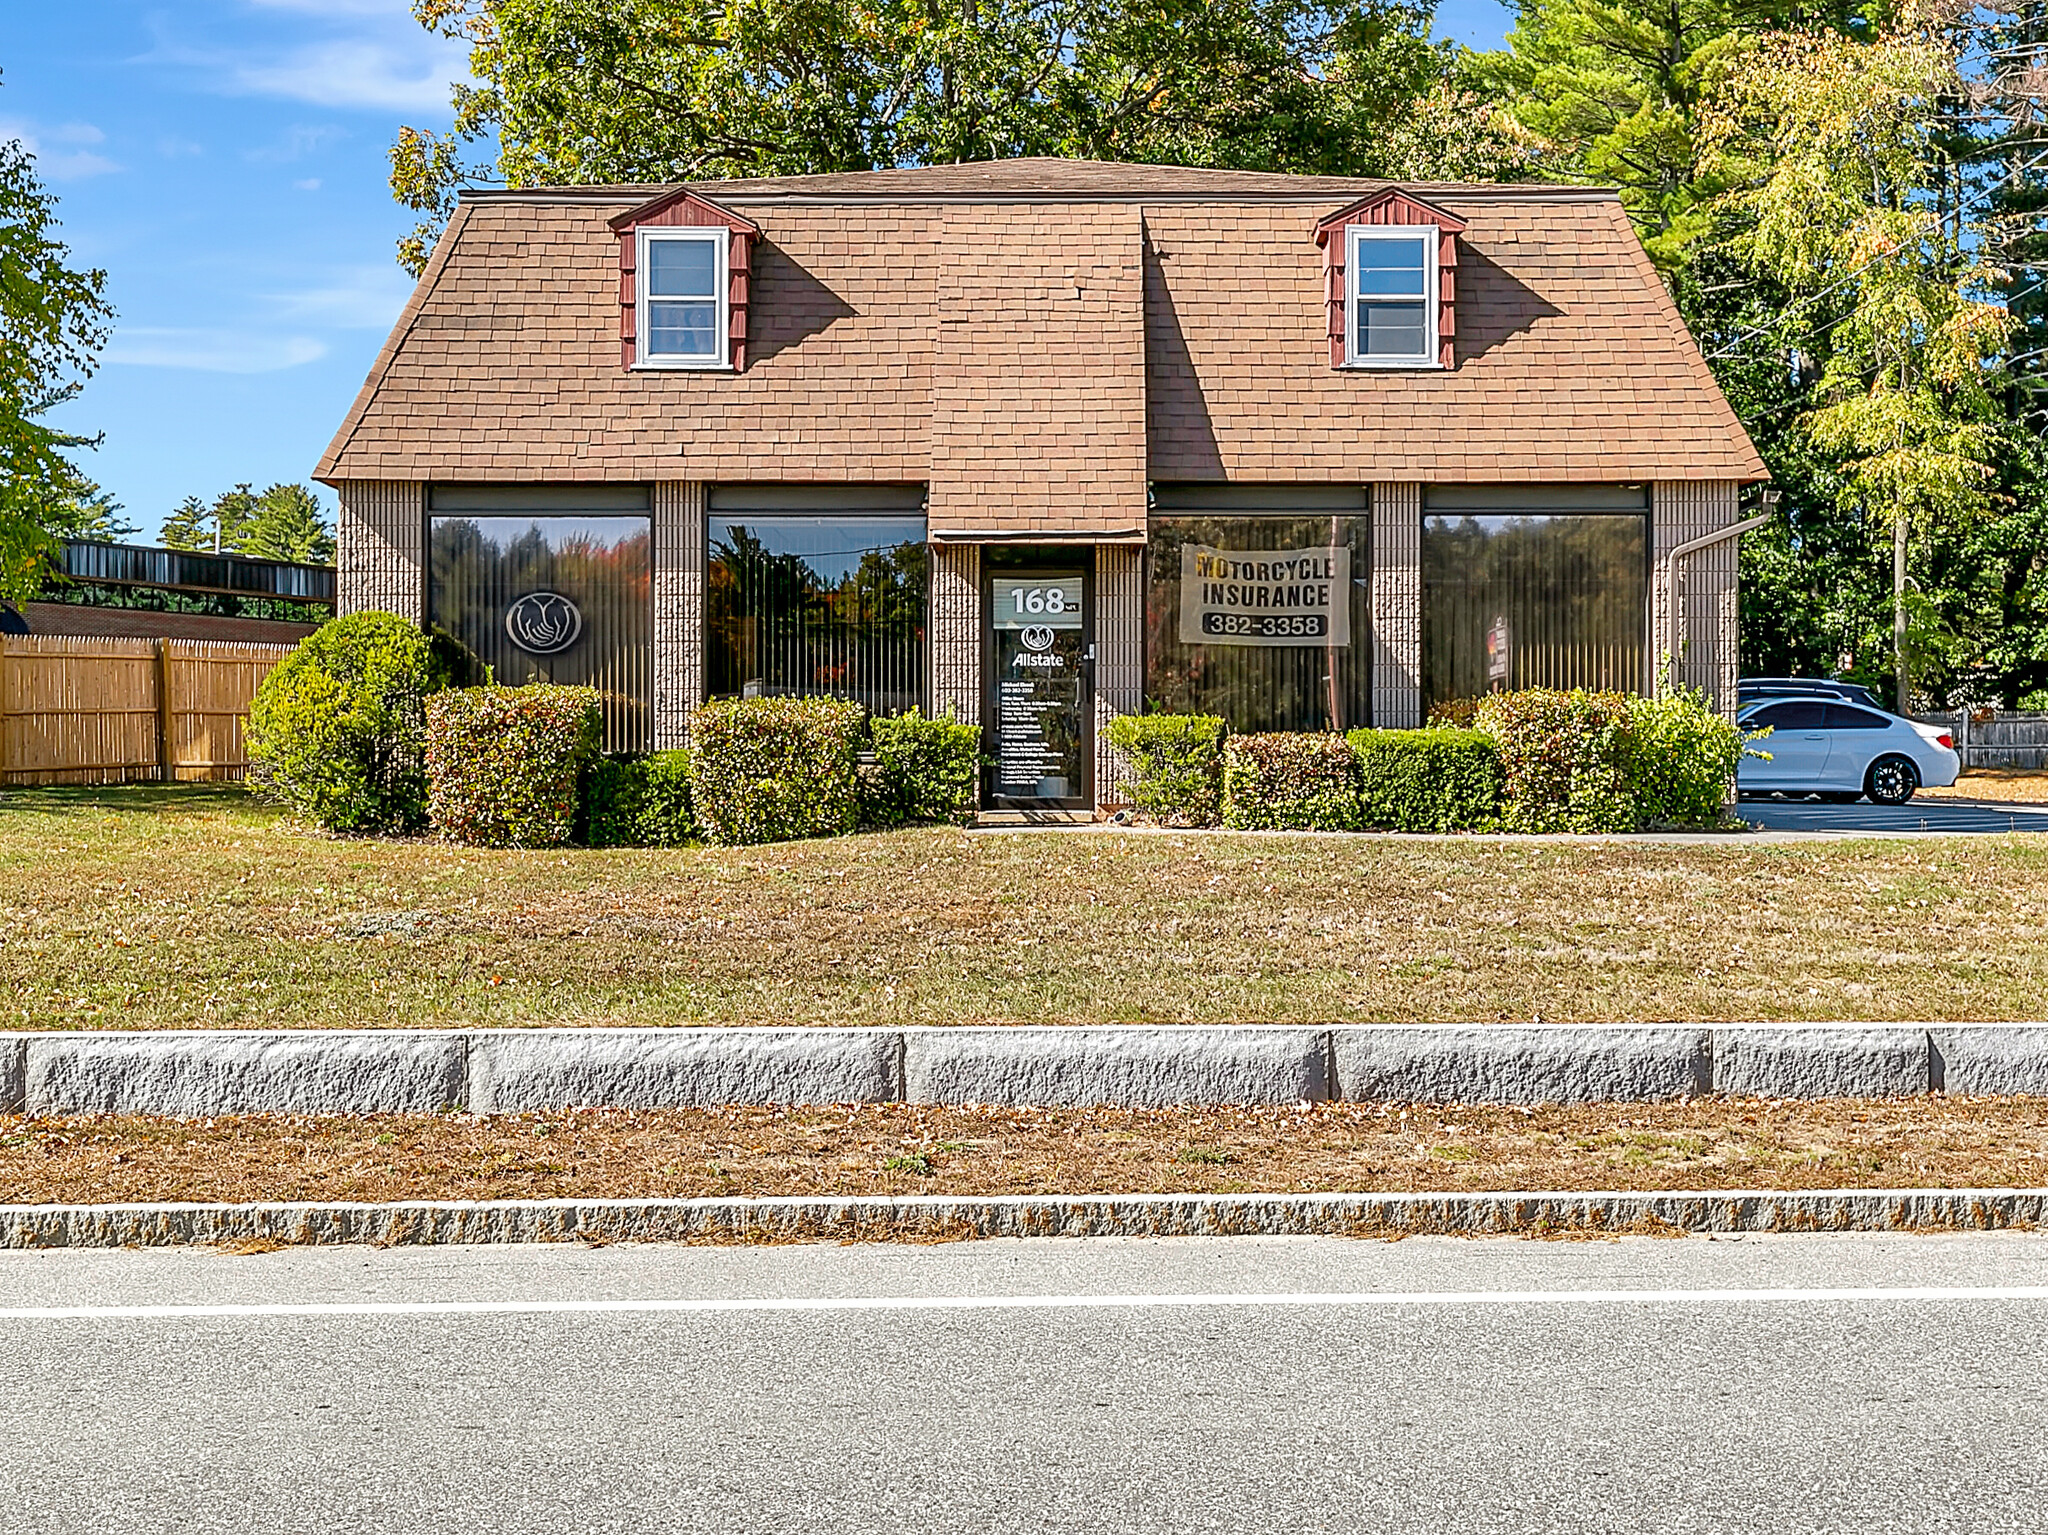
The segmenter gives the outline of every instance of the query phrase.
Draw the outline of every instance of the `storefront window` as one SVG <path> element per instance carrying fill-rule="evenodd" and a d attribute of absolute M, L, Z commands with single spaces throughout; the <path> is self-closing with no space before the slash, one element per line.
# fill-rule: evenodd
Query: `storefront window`
<path fill-rule="evenodd" d="M 1234 732 L 1343 730 L 1369 723 L 1370 592 L 1369 519 L 1359 514 L 1297 515 L 1281 513 L 1246 516 L 1163 515 L 1150 524 L 1146 613 L 1147 707 L 1170 712 L 1222 715 Z"/>
<path fill-rule="evenodd" d="M 456 642 L 475 684 L 489 677 L 504 685 L 548 682 L 595 687 L 602 693 L 607 751 L 644 751 L 651 745 L 649 703 L 651 691 L 650 529 L 648 516 L 538 516 L 473 514 L 430 517 L 428 614 L 431 626 Z"/>
<path fill-rule="evenodd" d="M 1647 517 L 1639 514 L 1431 512 L 1424 522 L 1422 537 L 1424 692 L 1429 704 L 1505 689 L 1533 688 L 1638 690 L 1643 686 L 1647 580 Z"/>
<path fill-rule="evenodd" d="M 917 515 L 749 513 L 711 516 L 706 596 L 707 688 L 712 696 L 823 695 L 854 699 L 879 714 L 922 706 L 925 698 L 925 633 L 928 585 L 924 519 Z"/>

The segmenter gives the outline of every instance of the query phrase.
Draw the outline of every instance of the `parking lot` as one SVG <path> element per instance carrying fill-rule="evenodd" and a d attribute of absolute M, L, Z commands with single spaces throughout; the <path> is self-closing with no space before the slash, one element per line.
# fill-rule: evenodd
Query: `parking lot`
<path fill-rule="evenodd" d="M 1737 808 L 1742 819 L 1772 832 L 1810 832 L 1846 835 L 1891 834 L 1950 835 L 2048 831 L 2048 805 L 1917 797 L 1906 805 L 1888 807 L 1861 801 L 1851 804 L 1826 804 L 1806 799 L 1744 799 Z"/>

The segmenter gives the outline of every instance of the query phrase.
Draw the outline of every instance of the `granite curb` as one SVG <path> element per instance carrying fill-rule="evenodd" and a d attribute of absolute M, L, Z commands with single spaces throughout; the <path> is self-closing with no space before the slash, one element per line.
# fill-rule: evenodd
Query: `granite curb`
<path fill-rule="evenodd" d="M 293 1245 L 418 1245 L 589 1242 L 763 1243 L 821 1241 L 920 1241 L 1039 1237 L 1526 1235 L 1561 1236 L 2031 1230 L 2048 1221 L 2048 1189 L 1889 1190 L 1524 1193 L 1472 1194 L 1248 1194 L 644 1200 L 0 1206 L 0 1249 L 151 1247 L 261 1243 Z"/>
<path fill-rule="evenodd" d="M 725 1104 L 887 1102 L 1072 1106 L 1296 1103 L 1306 1101 L 1488 1102 L 1525 1105 L 1668 1100 L 1711 1092 L 1768 1099 L 1893 1098 L 1930 1094 L 2048 1094 L 2048 1024 L 1648 1024 L 1594 1025 L 1181 1025 L 859 1028 L 552 1028 L 489 1030 L 18 1032 L 0 1034 L 0 1111 L 44 1115 L 138 1113 L 172 1116 L 545 1111 L 571 1107 L 674 1108 Z"/>

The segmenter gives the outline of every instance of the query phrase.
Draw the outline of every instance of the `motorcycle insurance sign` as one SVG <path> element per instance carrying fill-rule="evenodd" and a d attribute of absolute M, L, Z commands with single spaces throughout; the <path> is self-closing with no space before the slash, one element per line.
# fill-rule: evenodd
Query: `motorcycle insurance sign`
<path fill-rule="evenodd" d="M 1187 544 L 1181 550 L 1180 641 L 1192 644 L 1341 647 L 1350 644 L 1350 549 L 1341 546 L 1279 551 L 1229 551 Z"/>

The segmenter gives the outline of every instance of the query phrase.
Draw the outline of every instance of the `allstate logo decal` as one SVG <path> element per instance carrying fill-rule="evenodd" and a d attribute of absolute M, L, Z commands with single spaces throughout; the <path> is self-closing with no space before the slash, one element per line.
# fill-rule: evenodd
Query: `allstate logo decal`
<path fill-rule="evenodd" d="M 1025 648 L 1034 652 L 1042 652 L 1052 648 L 1056 638 L 1055 631 L 1046 626 L 1028 626 L 1021 631 L 1020 638 Z"/>
<path fill-rule="evenodd" d="M 505 622 L 506 632 L 515 646 L 533 655 L 552 655 L 566 650 L 576 642 L 584 625 L 580 608 L 567 598 L 555 592 L 537 591 L 518 596 L 508 607 Z"/>

